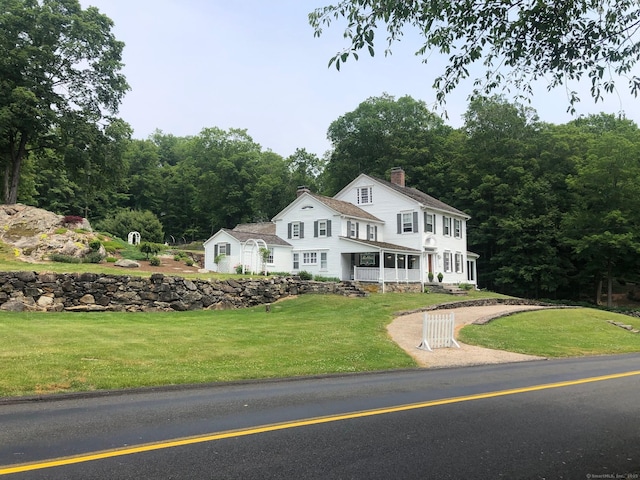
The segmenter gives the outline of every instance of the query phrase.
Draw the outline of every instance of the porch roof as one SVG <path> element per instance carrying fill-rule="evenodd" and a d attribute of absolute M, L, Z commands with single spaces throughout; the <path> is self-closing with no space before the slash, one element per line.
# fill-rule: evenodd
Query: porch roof
<path fill-rule="evenodd" d="M 380 242 L 361 239 L 357 239 L 348 237 L 340 236 L 339 239 L 362 245 L 373 247 L 377 250 L 381 250 L 390 251 L 413 254 L 419 254 L 422 252 L 419 250 L 406 247 L 385 242 Z"/>

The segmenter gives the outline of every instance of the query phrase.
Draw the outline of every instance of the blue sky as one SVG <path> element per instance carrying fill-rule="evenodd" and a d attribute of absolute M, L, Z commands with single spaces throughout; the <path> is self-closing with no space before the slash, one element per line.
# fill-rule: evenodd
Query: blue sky
<path fill-rule="evenodd" d="M 119 115 L 133 126 L 135 138 L 146 138 L 156 129 L 178 136 L 196 135 L 204 128 L 210 127 L 247 129 L 250 136 L 263 147 L 286 157 L 300 147 L 321 156 L 331 147 L 325 135 L 331 122 L 355 108 L 366 99 L 386 92 L 397 97 L 408 95 L 435 107 L 435 92 L 431 87 L 433 80 L 442 69 L 442 59 L 433 54 L 426 66 L 413 53 L 419 46 L 415 37 L 408 35 L 393 48 L 393 55 L 384 57 L 382 43 L 373 59 L 363 52 L 358 63 L 350 60 L 338 71 L 327 67 L 329 58 L 343 46 L 342 31 L 338 26 L 326 29 L 322 37 L 316 39 L 306 17 L 314 8 L 328 4 L 330 0 L 239 0 L 80 0 L 83 6 L 95 5 L 115 22 L 114 35 L 126 44 L 123 57 L 125 74 L 131 87 L 121 106 Z M 610 96 L 605 103 L 594 104 L 589 95 L 588 82 L 571 87 L 581 91 L 582 102 L 578 106 L 578 114 L 626 112 L 628 118 L 640 123 L 639 101 L 626 93 L 626 83 L 619 81 L 620 95 Z M 564 88 L 548 92 L 541 84 L 531 104 L 542 120 L 552 123 L 564 123 L 574 118 L 566 112 L 568 101 Z M 447 124 L 460 128 L 471 84 L 470 80 L 447 98 Z"/>

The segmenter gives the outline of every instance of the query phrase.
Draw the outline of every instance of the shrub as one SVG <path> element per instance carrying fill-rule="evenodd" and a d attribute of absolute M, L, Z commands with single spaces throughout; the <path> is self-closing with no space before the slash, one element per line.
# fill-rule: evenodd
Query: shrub
<path fill-rule="evenodd" d="M 340 282 L 340 279 L 336 277 L 327 277 L 319 275 L 316 275 L 312 278 L 316 281 L 323 282 Z"/>
<path fill-rule="evenodd" d="M 239 265 L 236 265 L 235 270 L 236 274 L 242 274 L 243 267 L 240 263 Z M 250 267 L 245 265 L 244 267 L 245 273 L 250 273 Z"/>
<path fill-rule="evenodd" d="M 81 224 L 83 223 L 84 219 L 82 216 L 68 215 L 64 217 L 63 218 L 61 223 L 66 226 L 71 226 Z"/>
<path fill-rule="evenodd" d="M 101 231 L 108 232 L 120 238 L 127 239 L 128 235 L 131 231 L 138 231 L 145 242 L 162 242 L 164 237 L 162 225 L 156 215 L 149 211 L 141 211 L 124 209 L 111 216 L 106 218 L 96 224 L 96 229 Z"/>
<path fill-rule="evenodd" d="M 58 253 L 52 253 L 49 255 L 49 259 L 54 262 L 63 263 L 82 263 L 82 259 L 73 256 L 60 254 Z"/>
<path fill-rule="evenodd" d="M 90 253 L 86 254 L 83 258 L 83 263 L 92 263 L 96 264 L 101 262 L 103 258 L 102 254 L 101 254 L 97 251 L 91 251 Z"/>
<path fill-rule="evenodd" d="M 298 273 L 298 277 L 299 276 L 301 280 L 312 280 L 313 276 L 310 272 L 306 271 L 303 270 Z"/>
<path fill-rule="evenodd" d="M 117 260 L 117 258 L 113 257 L 106 257 L 106 259 L 105 259 L 107 263 L 115 263 Z"/>
<path fill-rule="evenodd" d="M 89 241 L 89 246 L 92 251 L 95 252 L 99 251 L 102 245 L 101 241 L 96 239 L 90 242 Z"/>
<path fill-rule="evenodd" d="M 149 258 L 149 264 L 152 266 L 160 266 L 161 262 L 159 257 L 155 256 L 151 256 L 153 257 Z"/>
<path fill-rule="evenodd" d="M 457 286 L 462 289 L 468 291 L 472 289 L 473 287 L 473 285 L 468 283 L 461 283 Z"/>
<path fill-rule="evenodd" d="M 187 258 L 185 261 L 185 265 L 190 267 L 194 265 L 194 261 L 191 258 Z"/>
<path fill-rule="evenodd" d="M 148 260 L 150 255 L 156 255 L 166 247 L 161 244 L 145 242 L 139 246 L 139 250 L 146 255 L 146 257 Z"/>

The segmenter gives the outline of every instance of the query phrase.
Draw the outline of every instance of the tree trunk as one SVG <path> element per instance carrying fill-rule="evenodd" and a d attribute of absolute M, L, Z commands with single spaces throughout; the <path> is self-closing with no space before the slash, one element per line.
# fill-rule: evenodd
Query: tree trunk
<path fill-rule="evenodd" d="M 602 286 L 603 282 L 601 277 L 597 283 L 596 292 L 596 304 L 597 306 L 601 305 Z"/>
<path fill-rule="evenodd" d="M 21 163 L 26 153 L 27 134 L 23 133 L 20 136 L 20 140 L 16 148 L 16 138 L 11 138 L 9 142 L 9 147 L 10 151 L 9 160 L 5 168 L 4 185 L 4 204 L 15 204 L 17 201 L 18 190 L 20 178 Z"/>

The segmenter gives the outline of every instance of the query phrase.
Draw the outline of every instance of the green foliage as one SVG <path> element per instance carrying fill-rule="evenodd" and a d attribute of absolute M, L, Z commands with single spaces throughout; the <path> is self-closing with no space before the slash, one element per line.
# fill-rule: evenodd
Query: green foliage
<path fill-rule="evenodd" d="M 49 260 L 60 263 L 66 263 L 75 264 L 82 263 L 82 259 L 78 257 L 56 253 L 53 253 L 49 254 Z"/>
<path fill-rule="evenodd" d="M 155 256 L 151 256 L 153 257 L 148 258 L 150 265 L 155 266 L 159 266 L 161 265 L 161 261 L 159 257 Z"/>
<path fill-rule="evenodd" d="M 156 216 L 151 211 L 139 211 L 123 209 L 111 216 L 107 217 L 96 224 L 96 228 L 100 230 L 109 232 L 121 238 L 127 238 L 129 233 L 133 231 L 138 231 L 141 235 L 142 242 L 162 242 L 164 237 L 163 232 L 162 225 Z"/>
<path fill-rule="evenodd" d="M 92 251 L 97 251 L 102 247 L 102 243 L 101 241 L 96 239 L 89 242 L 89 246 Z"/>
<path fill-rule="evenodd" d="M 627 33 L 635 30 L 639 17 L 637 3 L 631 0 L 586 2 L 578 0 L 568 0 L 558 4 L 554 2 L 479 2 L 471 5 L 467 2 L 433 1 L 390 2 L 383 0 L 341 0 L 334 4 L 314 10 L 308 17 L 317 37 L 332 23 L 346 22 L 344 36 L 348 45 L 329 60 L 337 69 L 351 57 L 357 60 L 359 51 L 366 50 L 373 57 L 375 50 L 374 35 L 386 28 L 386 54 L 390 52 L 391 45 L 402 38 L 406 29 L 422 33 L 422 45 L 416 45 L 416 51 L 427 63 L 434 52 L 443 54 L 448 61 L 433 83 L 437 100 L 444 105 L 446 96 L 468 77 L 473 65 L 480 63 L 485 70 L 474 82 L 474 95 L 488 95 L 502 88 L 516 87 L 529 97 L 533 95 L 532 87 L 536 80 L 545 79 L 550 88 L 586 78 L 590 80 L 591 94 L 595 101 L 601 100 L 603 94 L 615 92 L 615 75 L 621 75 L 628 82 L 631 93 L 636 95 L 640 87 L 640 77 L 627 75 L 637 63 L 640 44 L 637 36 Z M 580 99 L 573 90 L 569 95 L 570 109 Z"/>
<path fill-rule="evenodd" d="M 117 260 L 117 258 L 113 257 L 106 257 L 105 260 L 107 263 L 115 263 Z"/>
<path fill-rule="evenodd" d="M 6 171 L 4 201 L 9 204 L 16 203 L 22 164 L 29 151 L 51 146 L 64 150 L 68 145 L 65 132 L 69 132 L 82 125 L 99 130 L 98 122 L 109 123 L 128 87 L 124 76 L 120 73 L 123 43 L 116 40 L 111 32 L 113 24 L 109 18 L 101 14 L 93 6 L 83 10 L 77 0 L 52 0 L 45 2 L 15 0 L 4 4 L 0 16 L 0 43 L 3 47 L 0 63 L 0 76 L 3 80 L 0 119 L 1 157 L 11 162 Z M 80 152 L 91 143 L 80 135 L 73 135 L 75 151 Z M 84 161 L 91 162 L 92 147 L 83 156 Z"/>
<path fill-rule="evenodd" d="M 186 258 L 185 261 L 185 265 L 190 267 L 194 265 L 194 263 L 193 259 L 189 258 Z"/>
<path fill-rule="evenodd" d="M 411 97 L 405 96 L 397 98 L 384 93 L 381 97 L 372 97 L 359 104 L 355 110 L 347 113 L 330 124 L 327 135 L 333 147 L 323 178 L 325 189 L 331 193 L 335 193 L 360 174 L 364 173 L 386 179 L 390 168 L 402 166 L 410 183 L 418 186 L 430 176 L 429 167 L 442 153 L 442 141 L 451 129 L 445 126 L 442 119 L 427 108 L 424 102 L 415 100 Z"/>
<path fill-rule="evenodd" d="M 299 272 L 298 275 L 301 280 L 311 280 L 313 279 L 313 275 L 309 272 L 303 270 Z"/>
<path fill-rule="evenodd" d="M 461 283 L 457 286 L 460 288 L 466 291 L 472 290 L 474 287 L 474 285 L 467 283 Z"/>
<path fill-rule="evenodd" d="M 442 272 L 439 272 L 437 275 L 438 281 L 441 282 L 443 281 L 444 276 Z"/>
<path fill-rule="evenodd" d="M 54 234 L 61 235 L 65 234 L 68 231 L 67 228 L 58 228 L 54 230 Z"/>
<path fill-rule="evenodd" d="M 83 263 L 92 263 L 96 264 L 101 262 L 104 258 L 102 254 L 101 254 L 97 251 L 92 251 L 84 256 L 82 260 Z"/>
<path fill-rule="evenodd" d="M 166 248 L 164 245 L 149 242 L 145 242 L 141 244 L 140 243 L 139 248 L 140 252 L 144 253 L 149 260 L 149 256 L 158 254 L 161 251 Z"/>
<path fill-rule="evenodd" d="M 339 283 L 340 279 L 336 277 L 330 277 L 319 275 L 314 275 L 313 278 L 314 281 L 323 282 L 332 282 Z"/>

